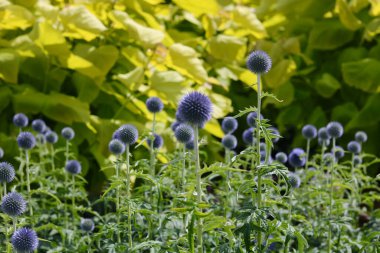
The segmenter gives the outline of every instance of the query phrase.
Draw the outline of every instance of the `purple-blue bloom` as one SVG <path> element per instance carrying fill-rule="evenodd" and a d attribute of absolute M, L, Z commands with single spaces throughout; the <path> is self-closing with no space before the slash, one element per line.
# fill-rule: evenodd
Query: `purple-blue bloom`
<path fill-rule="evenodd" d="M 271 59 L 267 53 L 263 51 L 259 50 L 250 53 L 247 60 L 247 68 L 252 72 L 256 74 L 262 74 L 266 73 L 270 70 L 272 66 L 272 62 Z"/>
<path fill-rule="evenodd" d="M 205 95 L 197 91 L 193 91 L 182 98 L 179 103 L 178 108 L 178 115 L 179 119 L 181 119 L 185 122 L 191 125 L 194 125 L 201 128 L 205 125 L 205 123 L 211 119 L 212 115 L 212 104 L 210 99 Z"/>

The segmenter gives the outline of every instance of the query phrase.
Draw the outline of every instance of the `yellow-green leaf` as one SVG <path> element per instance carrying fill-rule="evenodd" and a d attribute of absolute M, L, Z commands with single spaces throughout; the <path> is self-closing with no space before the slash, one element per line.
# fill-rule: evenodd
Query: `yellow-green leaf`
<path fill-rule="evenodd" d="M 157 95 L 173 103 L 177 103 L 177 97 L 180 96 L 185 88 L 184 82 L 185 78 L 176 71 L 165 71 L 161 72 L 156 70 L 151 77 L 150 80 L 151 90 L 152 88 Z"/>
<path fill-rule="evenodd" d="M 122 83 L 131 90 L 138 90 L 138 89 L 141 84 L 143 80 L 144 74 L 144 68 L 140 67 L 136 67 L 135 69 L 129 72 L 128 73 L 115 75 L 114 78 Z"/>
<path fill-rule="evenodd" d="M 355 16 L 351 11 L 346 1 L 344 0 L 337 0 L 336 3 L 339 14 L 339 16 L 340 20 L 345 27 L 350 30 L 352 30 L 354 31 L 358 29 L 362 26 L 362 22 L 357 18 Z"/>
<path fill-rule="evenodd" d="M 216 119 L 211 119 L 210 121 L 206 123 L 205 128 L 206 131 L 215 136 L 219 138 L 223 138 L 224 134 L 222 130 L 220 125 Z"/>
<path fill-rule="evenodd" d="M 327 73 L 325 73 L 317 80 L 316 85 L 316 89 L 318 93 L 324 97 L 328 98 L 334 95 L 334 94 L 341 86 L 338 80 L 337 80 L 331 75 Z"/>
<path fill-rule="evenodd" d="M 1 49 L 0 52 L 0 79 L 2 79 L 7 82 L 13 83 L 17 83 L 18 78 L 19 64 L 19 59 L 18 55 L 14 50 L 10 49 Z"/>
<path fill-rule="evenodd" d="M 224 61 L 230 63 L 234 61 L 240 61 L 245 58 L 247 48 L 246 47 L 246 39 L 243 39 L 231 36 L 223 35 L 218 35 L 218 36 L 211 38 L 209 44 L 209 51 L 212 56 L 216 58 Z"/>
<path fill-rule="evenodd" d="M 214 15 L 218 14 L 218 13 L 221 8 L 217 0 L 210 0 L 204 1 L 200 4 L 199 2 L 191 0 L 173 0 L 173 2 L 179 6 L 179 7 L 192 13 L 196 16 L 198 16 L 206 13 L 209 14 Z"/>
<path fill-rule="evenodd" d="M 272 88 L 276 88 L 280 86 L 289 80 L 290 77 L 292 76 L 296 69 L 296 65 L 294 61 L 289 59 L 284 59 L 274 65 L 270 72 L 264 76 L 264 80 L 265 80 L 267 85 Z"/>
<path fill-rule="evenodd" d="M 246 7 L 242 6 L 235 7 L 232 13 L 232 20 L 239 25 L 245 29 L 246 29 L 247 33 L 253 35 L 255 38 L 260 39 L 264 38 L 268 35 L 264 26 L 256 16 L 253 8 Z"/>
<path fill-rule="evenodd" d="M 20 29 L 24 30 L 29 27 L 33 25 L 35 19 L 32 13 L 24 7 L 16 5 L 8 5 L 1 8 L 0 9 L 0 30 L 7 30 Z"/>

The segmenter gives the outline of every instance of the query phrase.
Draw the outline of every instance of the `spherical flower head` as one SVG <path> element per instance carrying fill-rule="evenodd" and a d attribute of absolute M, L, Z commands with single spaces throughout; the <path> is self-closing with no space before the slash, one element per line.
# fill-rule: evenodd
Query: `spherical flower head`
<path fill-rule="evenodd" d="M 190 141 L 185 144 L 185 148 L 189 150 L 194 150 L 194 141 L 192 141 L 194 140 Z"/>
<path fill-rule="evenodd" d="M 176 121 L 180 122 L 181 123 L 185 122 L 184 121 L 183 117 L 182 119 L 181 116 L 178 111 L 177 109 L 175 116 L 176 117 Z"/>
<path fill-rule="evenodd" d="M 247 68 L 252 72 L 256 74 L 264 74 L 268 72 L 271 68 L 272 64 L 272 60 L 266 52 L 259 50 L 255 51 L 254 51 L 248 56 L 247 63 Z"/>
<path fill-rule="evenodd" d="M 301 180 L 299 176 L 297 174 L 293 173 L 289 173 L 288 178 L 289 183 L 292 188 L 299 188 L 301 184 Z"/>
<path fill-rule="evenodd" d="M 15 172 L 14 168 L 10 163 L 4 162 L 0 162 L 0 183 L 8 183 L 14 180 L 15 176 Z"/>
<path fill-rule="evenodd" d="M 136 127 L 130 124 L 126 124 L 124 125 L 123 125 L 117 130 L 118 134 L 117 133 L 117 138 L 125 144 L 127 145 L 131 145 L 135 143 L 137 141 L 138 137 L 138 131 Z"/>
<path fill-rule="evenodd" d="M 331 138 L 335 138 L 335 139 L 339 138 L 343 135 L 344 131 L 343 125 L 338 122 L 331 122 L 326 126 L 328 134 Z"/>
<path fill-rule="evenodd" d="M 175 136 L 177 140 L 181 143 L 186 143 L 192 141 L 194 137 L 194 133 L 193 129 L 190 125 L 182 123 L 175 129 Z"/>
<path fill-rule="evenodd" d="M 318 139 L 318 143 L 320 146 L 325 145 L 325 147 L 328 147 L 330 144 L 330 139 L 326 139 L 326 140 L 319 138 Z"/>
<path fill-rule="evenodd" d="M 178 110 L 179 118 L 188 124 L 196 126 L 202 128 L 206 122 L 210 120 L 212 116 L 212 104 L 210 99 L 205 95 L 201 93 L 194 91 L 184 96 L 179 103 Z"/>
<path fill-rule="evenodd" d="M 182 122 L 176 121 L 172 123 L 170 127 L 171 127 L 172 131 L 175 132 L 177 127 L 182 124 L 180 123 Z"/>
<path fill-rule="evenodd" d="M 22 132 L 18 135 L 17 140 L 17 142 L 19 147 L 26 150 L 31 149 L 36 145 L 36 140 L 33 134 L 29 132 Z"/>
<path fill-rule="evenodd" d="M 242 136 L 243 142 L 248 145 L 253 145 L 254 141 L 254 135 L 253 137 L 254 131 L 255 129 L 251 127 L 251 128 L 246 129 L 243 133 Z"/>
<path fill-rule="evenodd" d="M 303 149 L 299 148 L 296 148 L 292 150 L 288 157 L 289 162 L 291 166 L 296 167 L 302 167 L 305 165 L 306 161 L 305 153 Z"/>
<path fill-rule="evenodd" d="M 65 170 L 71 174 L 75 175 L 80 173 L 81 171 L 81 164 L 76 160 L 70 160 L 66 162 Z"/>
<path fill-rule="evenodd" d="M 23 253 L 30 253 L 35 251 L 38 247 L 39 242 L 38 239 L 36 232 L 34 230 L 27 228 L 20 228 L 14 232 L 11 238 L 11 241 L 12 245 L 16 252 Z"/>
<path fill-rule="evenodd" d="M 63 138 L 69 141 L 73 139 L 75 137 L 75 133 L 73 129 L 70 127 L 65 127 L 61 130 L 61 134 Z"/>
<path fill-rule="evenodd" d="M 226 135 L 222 138 L 222 144 L 226 149 L 231 150 L 236 148 L 237 144 L 237 140 L 235 136 L 230 134 Z"/>
<path fill-rule="evenodd" d="M 13 122 L 16 127 L 22 128 L 27 126 L 29 122 L 28 118 L 25 114 L 21 113 L 16 113 L 18 114 L 15 114 L 13 118 Z"/>
<path fill-rule="evenodd" d="M 355 155 L 353 159 L 353 164 L 355 167 L 361 164 L 362 162 L 362 158 L 359 156 Z"/>
<path fill-rule="evenodd" d="M 363 131 L 359 131 L 357 132 L 356 132 L 355 136 L 355 140 L 360 143 L 362 143 L 366 142 L 368 137 L 367 138 L 367 134 Z"/>
<path fill-rule="evenodd" d="M 252 127 L 256 127 L 257 112 L 250 112 L 247 116 L 246 121 L 247 119 L 247 124 Z M 262 120 L 263 119 L 263 115 L 260 114 L 260 120 Z"/>
<path fill-rule="evenodd" d="M 22 214 L 26 209 L 26 203 L 24 199 L 19 193 L 15 192 L 11 192 L 9 193 L 3 197 L 1 205 L 1 208 L 3 212 L 12 217 L 16 217 Z"/>
<path fill-rule="evenodd" d="M 146 100 L 146 105 L 148 110 L 153 113 L 157 113 L 161 111 L 162 110 L 164 106 L 160 98 L 156 97 L 151 97 Z"/>
<path fill-rule="evenodd" d="M 37 132 L 39 133 L 43 133 L 45 131 L 46 127 L 46 125 L 44 121 L 40 119 L 37 119 L 32 121 L 32 129 Z"/>
<path fill-rule="evenodd" d="M 271 134 L 274 135 L 276 135 L 272 137 L 272 141 L 273 143 L 277 143 L 279 140 L 280 133 L 277 128 L 273 127 L 269 127 L 268 130 L 270 130 Z"/>
<path fill-rule="evenodd" d="M 120 154 L 124 153 L 125 149 L 125 145 L 119 140 L 118 139 L 114 139 L 109 142 L 109 151 L 114 154 L 116 155 L 120 155 Z"/>
<path fill-rule="evenodd" d="M 318 135 L 319 139 L 324 140 L 329 140 L 331 138 L 328 132 L 326 127 L 323 127 L 318 130 Z"/>
<path fill-rule="evenodd" d="M 156 134 L 154 134 L 153 147 L 153 149 L 158 149 L 162 147 L 163 143 L 163 139 L 160 135 Z M 147 139 L 147 142 L 150 147 L 151 145 L 151 139 Z"/>
<path fill-rule="evenodd" d="M 361 144 L 359 142 L 355 141 L 350 141 L 347 146 L 347 150 L 355 154 L 359 154 L 361 151 Z"/>
<path fill-rule="evenodd" d="M 284 164 L 286 163 L 288 159 L 286 154 L 283 152 L 278 152 L 275 156 L 275 160 L 279 162 Z"/>
<path fill-rule="evenodd" d="M 317 130 L 315 126 L 308 124 L 309 125 L 305 125 L 302 129 L 302 134 L 305 139 L 313 139 L 317 137 Z"/>
<path fill-rule="evenodd" d="M 48 143 L 54 144 L 58 141 L 58 137 L 57 133 L 56 133 L 53 131 L 47 131 L 49 132 L 45 133 L 45 138 Z"/>
<path fill-rule="evenodd" d="M 95 225 L 92 219 L 82 219 L 80 225 L 81 229 L 84 231 L 89 233 L 93 231 L 95 227 Z"/>
<path fill-rule="evenodd" d="M 2 159 L 4 155 L 4 151 L 0 146 L 0 159 Z"/>
<path fill-rule="evenodd" d="M 337 160 L 343 158 L 344 156 L 344 149 L 342 147 L 338 146 L 336 146 L 335 149 L 335 157 Z"/>
<path fill-rule="evenodd" d="M 226 134 L 230 134 L 237 130 L 238 125 L 238 121 L 233 117 L 225 117 L 222 122 L 221 126 L 223 131 Z"/>

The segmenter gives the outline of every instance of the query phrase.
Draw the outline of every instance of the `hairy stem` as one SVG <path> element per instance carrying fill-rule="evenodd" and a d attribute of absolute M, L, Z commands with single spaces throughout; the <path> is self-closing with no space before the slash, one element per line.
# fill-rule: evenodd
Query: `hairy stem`
<path fill-rule="evenodd" d="M 130 154 L 129 148 L 130 148 L 128 143 L 126 146 L 126 158 L 127 176 L 127 183 L 126 188 L 127 186 L 127 192 L 128 206 L 127 204 L 128 212 L 128 244 L 129 248 L 132 248 L 132 228 L 131 209 L 131 196 L 130 177 L 130 163 L 129 158 Z"/>
<path fill-rule="evenodd" d="M 335 162 L 335 138 L 333 138 L 332 141 L 332 149 L 334 154 L 333 156 L 332 163 L 330 166 L 330 183 L 329 202 L 329 221 L 328 240 L 328 253 L 330 253 L 332 249 L 332 241 L 331 243 L 332 237 L 332 220 L 333 202 L 333 177 Z"/>
<path fill-rule="evenodd" d="M 258 74 L 257 77 L 257 114 L 256 121 L 257 119 L 256 126 L 256 145 L 257 159 L 256 163 L 257 169 L 259 165 L 260 166 L 261 159 L 260 148 L 260 135 L 261 119 L 260 114 L 261 116 L 261 91 L 260 78 L 260 74 Z M 257 208 L 260 209 L 261 207 L 262 196 L 261 177 L 259 170 L 259 169 L 256 170 L 257 174 L 257 179 L 258 179 L 257 183 L 258 185 L 257 204 Z M 258 240 L 257 238 L 258 243 L 258 247 L 261 252 L 262 244 L 262 235 L 260 229 L 258 232 Z M 261 221 L 259 221 L 259 227 L 261 227 Z"/>
<path fill-rule="evenodd" d="M 28 202 L 30 214 L 30 216 L 33 216 L 33 209 L 31 201 L 31 197 L 30 180 L 30 176 L 29 161 L 29 157 L 28 150 L 25 151 L 26 164 L 26 168 L 27 184 L 28 198 Z"/>
<path fill-rule="evenodd" d="M 194 146 L 195 156 L 196 176 L 197 182 L 196 186 L 197 194 L 197 204 L 199 205 L 202 201 L 201 179 L 200 169 L 199 150 L 198 141 L 199 135 L 199 131 L 198 126 L 194 126 Z M 202 218 L 198 217 L 197 232 L 197 238 L 198 236 L 197 245 L 197 252 L 199 253 L 203 253 L 203 222 Z"/>
<path fill-rule="evenodd" d="M 119 231 L 120 216 L 119 212 L 120 206 L 120 191 L 119 186 L 117 186 L 116 191 L 116 203 L 117 221 L 117 242 L 120 243 L 121 243 L 120 230 Z M 116 178 L 119 179 L 119 172 L 120 168 L 119 166 L 119 162 L 117 159 L 115 167 L 116 171 Z"/>
<path fill-rule="evenodd" d="M 306 169 L 308 168 L 309 157 L 310 149 L 310 140 L 308 137 L 307 141 L 306 154 L 305 170 Z"/>

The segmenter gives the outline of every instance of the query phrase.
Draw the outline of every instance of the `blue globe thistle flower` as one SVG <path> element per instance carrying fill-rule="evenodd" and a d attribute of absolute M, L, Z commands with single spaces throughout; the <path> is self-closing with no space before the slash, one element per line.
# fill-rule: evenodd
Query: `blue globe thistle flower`
<path fill-rule="evenodd" d="M 353 159 L 353 164 L 355 167 L 361 164 L 362 162 L 362 158 L 359 156 L 355 155 Z"/>
<path fill-rule="evenodd" d="M 30 253 L 35 251 L 38 247 L 39 242 L 38 239 L 36 232 L 34 230 L 27 228 L 24 227 L 19 229 L 14 232 L 11 238 L 11 241 L 12 245 L 16 252 L 23 253 Z"/>
<path fill-rule="evenodd" d="M 12 217 L 16 217 L 22 214 L 26 209 L 26 203 L 24 199 L 19 193 L 15 192 L 11 192 L 9 193 L 3 197 L 1 205 L 1 208 L 3 212 Z"/>
<path fill-rule="evenodd" d="M 279 141 L 280 137 L 279 138 L 280 134 L 280 133 L 277 128 L 273 127 L 269 127 L 268 130 L 270 130 L 271 134 L 278 136 L 279 137 L 272 137 L 272 141 L 273 143 L 277 143 Z"/>
<path fill-rule="evenodd" d="M 256 127 L 257 112 L 250 112 L 247 116 L 246 120 L 248 125 L 252 127 Z M 263 118 L 263 115 L 260 114 L 260 120 L 264 119 Z"/>
<path fill-rule="evenodd" d="M 116 155 L 120 155 L 120 154 L 124 153 L 125 149 L 125 145 L 119 140 L 118 139 L 114 139 L 109 142 L 109 151 L 114 154 Z"/>
<path fill-rule="evenodd" d="M 272 64 L 272 60 L 266 52 L 259 50 L 251 52 L 252 53 L 248 56 L 247 63 L 247 68 L 252 72 L 256 74 L 264 74 L 268 72 L 271 68 Z"/>
<path fill-rule="evenodd" d="M 4 155 L 4 151 L 0 146 L 0 159 L 2 159 Z"/>
<path fill-rule="evenodd" d="M 310 124 L 306 125 L 302 128 L 302 134 L 305 139 L 313 139 L 317 137 L 317 131 L 316 127 Z"/>
<path fill-rule="evenodd" d="M 324 140 L 329 140 L 331 138 L 328 132 L 326 127 L 323 127 L 318 130 L 318 135 L 319 139 Z"/>
<path fill-rule="evenodd" d="M 254 144 L 255 140 L 254 141 L 253 134 L 255 129 L 251 127 L 251 128 L 246 129 L 243 133 L 242 136 L 243 142 L 248 145 L 250 145 Z"/>
<path fill-rule="evenodd" d="M 177 109 L 175 116 L 176 117 L 176 121 L 181 123 L 185 122 L 184 121 L 183 117 L 182 119 L 181 116 L 178 111 Z"/>
<path fill-rule="evenodd" d="M 299 176 L 297 174 L 293 173 L 289 173 L 288 178 L 289 183 L 292 188 L 299 188 L 301 184 L 301 180 Z"/>
<path fill-rule="evenodd" d="M 359 142 L 355 141 L 350 141 L 347 146 L 347 150 L 355 154 L 359 154 L 361 151 L 361 144 Z"/>
<path fill-rule="evenodd" d="M 190 125 L 184 124 L 180 124 L 175 130 L 175 136 L 177 140 L 181 143 L 186 143 L 192 141 L 194 137 L 194 133 L 193 129 Z"/>
<path fill-rule="evenodd" d="M 211 119 L 212 115 L 212 104 L 210 99 L 205 95 L 201 93 L 194 91 L 184 96 L 179 103 L 178 108 L 178 114 L 180 119 L 189 124 L 197 126 L 201 128 L 205 125 L 205 123 Z"/>
<path fill-rule="evenodd" d="M 338 122 L 333 122 L 335 121 L 328 123 L 327 127 L 326 125 L 327 131 L 330 137 L 335 138 L 339 138 L 343 135 L 344 131 L 343 125 Z"/>
<path fill-rule="evenodd" d="M 70 127 L 65 127 L 61 130 L 61 134 L 63 138 L 69 141 L 73 139 L 75 137 L 75 133 L 73 129 Z"/>
<path fill-rule="evenodd" d="M 28 118 L 25 114 L 21 113 L 16 113 L 18 114 L 15 114 L 13 118 L 13 122 L 16 127 L 22 128 L 27 126 L 29 122 Z"/>
<path fill-rule="evenodd" d="M 338 146 L 336 146 L 335 149 L 335 157 L 337 160 L 343 158 L 344 156 L 344 149 L 342 147 Z"/>
<path fill-rule="evenodd" d="M 79 174 L 81 171 L 81 164 L 76 160 L 70 160 L 66 162 L 65 170 L 71 174 L 76 175 L 74 174 Z"/>
<path fill-rule="evenodd" d="M 36 144 L 36 140 L 33 134 L 29 132 L 22 132 L 18 135 L 17 140 L 18 146 L 23 149 L 27 149 L 25 150 L 32 149 Z"/>
<path fill-rule="evenodd" d="M 299 148 L 296 148 L 292 150 L 288 157 L 289 162 L 291 166 L 296 167 L 302 167 L 305 165 L 306 161 L 305 153 L 303 149 Z"/>
<path fill-rule="evenodd" d="M 330 144 L 330 139 L 326 139 L 326 140 L 319 138 L 318 139 L 318 143 L 320 146 L 325 145 L 325 147 L 328 147 Z"/>
<path fill-rule="evenodd" d="M 58 140 L 58 135 L 53 131 L 47 131 L 49 132 L 45 133 L 45 137 L 46 141 L 52 144 L 55 144 Z"/>
<path fill-rule="evenodd" d="M 238 121 L 233 117 L 225 117 L 222 122 L 221 126 L 223 131 L 226 134 L 230 134 L 237 130 L 238 125 Z"/>
<path fill-rule="evenodd" d="M 237 144 L 237 140 L 235 136 L 230 134 L 226 135 L 222 138 L 222 142 L 221 140 L 223 146 L 227 149 L 231 150 L 236 148 Z"/>
<path fill-rule="evenodd" d="M 146 100 L 146 105 L 148 110 L 153 113 L 157 113 L 161 111 L 162 110 L 164 106 L 160 98 L 156 97 L 151 97 Z"/>
<path fill-rule="evenodd" d="M 131 145 L 135 143 L 137 141 L 138 137 L 138 131 L 136 127 L 130 124 L 126 124 L 124 125 L 123 125 L 117 130 L 118 134 L 117 133 L 117 138 L 125 144 L 127 145 Z"/>
<path fill-rule="evenodd" d="M 367 141 L 367 134 L 363 131 L 359 131 L 355 133 L 355 140 L 360 143 L 363 143 Z"/>
<path fill-rule="evenodd" d="M 158 149 L 162 147 L 163 143 L 163 139 L 160 135 L 156 134 L 154 134 L 153 147 L 153 149 Z M 151 139 L 147 139 L 147 142 L 150 147 L 151 144 Z"/>
<path fill-rule="evenodd" d="M 37 132 L 39 133 L 43 133 L 45 131 L 46 127 L 46 125 L 44 121 L 40 119 L 37 119 L 32 121 L 32 129 Z"/>
<path fill-rule="evenodd" d="M 14 180 L 15 176 L 15 171 L 13 165 L 7 162 L 0 162 L 0 183 L 9 183 Z"/>
<path fill-rule="evenodd" d="M 185 144 L 185 148 L 189 150 L 193 150 L 194 148 L 194 141 L 190 141 Z"/>
<path fill-rule="evenodd" d="M 172 123 L 171 126 L 172 131 L 175 132 L 177 127 L 182 124 L 181 122 L 177 121 L 176 121 Z"/>
<path fill-rule="evenodd" d="M 82 219 L 80 225 L 81 229 L 84 231 L 89 233 L 93 231 L 95 227 L 95 225 L 92 219 Z"/>
<path fill-rule="evenodd" d="M 112 135 L 112 139 L 119 139 L 119 134 L 118 129 L 114 131 Z"/>
<path fill-rule="evenodd" d="M 279 162 L 284 164 L 286 163 L 288 159 L 286 154 L 283 152 L 278 152 L 275 156 L 275 160 Z"/>

